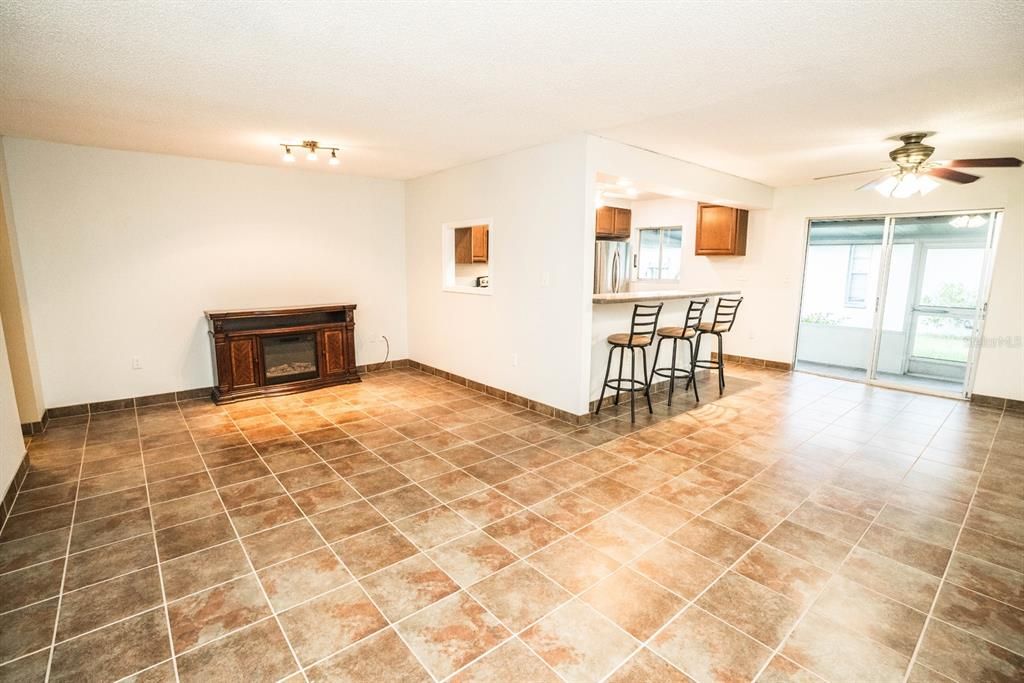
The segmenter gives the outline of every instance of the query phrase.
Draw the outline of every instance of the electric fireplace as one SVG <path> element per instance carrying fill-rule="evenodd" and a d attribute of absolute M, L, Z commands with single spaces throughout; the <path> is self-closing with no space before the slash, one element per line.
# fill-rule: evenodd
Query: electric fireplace
<path fill-rule="evenodd" d="M 251 310 L 207 311 L 216 377 L 213 398 L 218 404 L 257 397 L 293 393 L 336 384 L 361 381 L 355 370 L 354 343 L 354 304 Z"/>

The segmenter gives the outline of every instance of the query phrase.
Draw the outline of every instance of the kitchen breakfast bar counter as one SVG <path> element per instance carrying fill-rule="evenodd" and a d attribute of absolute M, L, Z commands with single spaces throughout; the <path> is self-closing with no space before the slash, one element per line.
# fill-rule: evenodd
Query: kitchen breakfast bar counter
<path fill-rule="evenodd" d="M 647 291 L 635 291 L 612 293 L 604 293 L 594 294 L 592 302 L 596 304 L 640 303 L 684 299 L 740 295 L 740 290 L 649 290 Z"/>

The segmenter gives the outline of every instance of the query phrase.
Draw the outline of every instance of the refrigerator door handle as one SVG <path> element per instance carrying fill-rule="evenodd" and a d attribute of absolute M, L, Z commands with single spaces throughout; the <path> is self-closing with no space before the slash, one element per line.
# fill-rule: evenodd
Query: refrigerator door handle
<path fill-rule="evenodd" d="M 618 293 L 619 289 L 619 253 L 617 249 L 614 253 L 612 261 L 612 292 Z"/>

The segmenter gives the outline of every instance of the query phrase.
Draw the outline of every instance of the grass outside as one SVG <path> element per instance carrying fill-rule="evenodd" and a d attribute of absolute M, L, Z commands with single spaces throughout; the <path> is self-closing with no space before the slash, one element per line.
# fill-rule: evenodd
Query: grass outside
<path fill-rule="evenodd" d="M 919 332 L 916 336 L 911 354 L 916 357 L 966 363 L 968 359 L 970 340 L 969 334 L 965 336 L 945 334 L 923 334 Z"/>

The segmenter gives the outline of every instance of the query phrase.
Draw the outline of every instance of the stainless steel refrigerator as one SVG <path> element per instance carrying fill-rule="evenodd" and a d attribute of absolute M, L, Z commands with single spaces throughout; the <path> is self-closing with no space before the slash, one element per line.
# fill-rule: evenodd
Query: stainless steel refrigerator
<path fill-rule="evenodd" d="M 629 252 L 630 248 L 628 241 L 605 240 L 597 240 L 595 247 L 594 286 L 594 293 L 615 293 L 626 290 L 628 279 Z"/>

